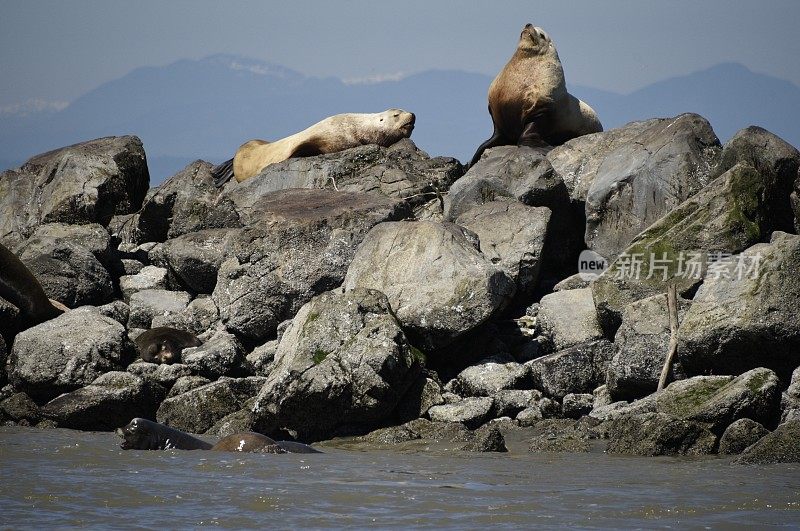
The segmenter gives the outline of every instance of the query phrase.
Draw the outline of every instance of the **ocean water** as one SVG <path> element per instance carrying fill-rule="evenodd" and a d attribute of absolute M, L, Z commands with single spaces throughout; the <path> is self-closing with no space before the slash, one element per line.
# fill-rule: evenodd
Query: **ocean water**
<path fill-rule="evenodd" d="M 648 458 L 608 456 L 600 451 L 584 454 L 534 454 L 526 452 L 523 441 L 509 443 L 509 454 L 452 453 L 437 448 L 411 453 L 384 448 L 359 452 L 344 444 L 320 445 L 325 454 L 260 455 L 198 451 L 122 451 L 114 434 L 6 427 L 0 428 L 0 527 L 9 529 L 100 528 L 182 529 L 187 528 L 272 528 L 415 527 L 473 529 L 489 527 L 514 528 L 761 528 L 765 526 L 800 527 L 800 465 L 739 466 L 727 458 Z"/>

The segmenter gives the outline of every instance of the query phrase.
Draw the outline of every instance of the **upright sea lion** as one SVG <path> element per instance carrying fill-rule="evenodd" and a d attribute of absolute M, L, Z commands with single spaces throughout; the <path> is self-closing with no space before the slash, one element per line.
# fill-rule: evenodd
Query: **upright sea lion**
<path fill-rule="evenodd" d="M 48 299 L 41 285 L 33 274 L 17 256 L 0 243 L 0 296 L 18 308 L 20 312 L 20 322 L 18 328 L 22 329 L 27 328 L 56 317 L 65 311 L 66 307 L 59 303 Z"/>
<path fill-rule="evenodd" d="M 153 363 L 168 364 L 180 362 L 181 353 L 184 348 L 200 346 L 202 343 L 195 335 L 185 331 L 169 327 L 156 327 L 140 334 L 134 341 L 141 357 L 144 361 Z"/>
<path fill-rule="evenodd" d="M 567 93 L 562 65 L 555 47 L 549 36 L 540 28 L 527 24 L 522 31 L 515 53 L 491 84 L 488 93 L 488 107 L 494 126 L 493 135 L 478 148 L 469 165 L 478 161 L 484 150 L 494 146 L 515 144 L 536 147 L 556 146 L 580 135 L 603 131 L 602 126 L 594 110 L 588 104 Z"/>
<path fill-rule="evenodd" d="M 273 142 L 262 140 L 251 140 L 240 146 L 233 158 L 215 167 L 211 172 L 216 186 L 221 187 L 232 177 L 241 182 L 260 173 L 267 165 L 283 161 L 293 157 L 303 157 L 336 152 L 366 144 L 375 144 L 386 147 L 404 138 L 410 137 L 415 123 L 415 114 L 398 109 L 390 109 L 380 113 L 365 114 L 361 113 L 348 113 L 331 116 L 298 133 Z"/>
<path fill-rule="evenodd" d="M 255 453 L 323 453 L 306 444 L 290 441 L 276 441 L 266 436 L 253 432 L 243 432 L 230 435 L 221 439 L 218 443 L 213 445 L 182 431 L 142 418 L 134 418 L 129 424 L 116 430 L 116 434 L 123 439 L 119 446 L 123 449 L 154 450 L 165 450 L 169 449 L 192 450 L 231 451 Z"/>

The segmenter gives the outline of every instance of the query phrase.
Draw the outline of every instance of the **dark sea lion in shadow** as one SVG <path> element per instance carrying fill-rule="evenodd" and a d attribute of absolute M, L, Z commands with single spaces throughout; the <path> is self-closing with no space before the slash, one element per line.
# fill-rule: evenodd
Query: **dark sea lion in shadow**
<path fill-rule="evenodd" d="M 189 332 L 169 327 L 157 327 L 145 331 L 135 338 L 134 342 L 142 360 L 153 363 L 168 364 L 180 362 L 182 349 L 199 346 L 203 343 L 193 334 Z"/>
<path fill-rule="evenodd" d="M 169 449 L 261 453 L 323 453 L 306 444 L 290 441 L 276 441 L 266 436 L 253 432 L 243 432 L 230 435 L 222 439 L 214 445 L 184 432 L 156 422 L 141 418 L 135 418 L 129 424 L 116 430 L 116 434 L 123 439 L 119 447 L 125 450 L 131 449 L 146 450 L 165 450 Z"/>
<path fill-rule="evenodd" d="M 19 320 L 15 328 L 22 330 L 59 316 L 68 309 L 60 303 L 50 300 L 45 293 L 41 285 L 34 275 L 16 255 L 0 243 L 0 297 L 17 307 L 20 311 Z"/>

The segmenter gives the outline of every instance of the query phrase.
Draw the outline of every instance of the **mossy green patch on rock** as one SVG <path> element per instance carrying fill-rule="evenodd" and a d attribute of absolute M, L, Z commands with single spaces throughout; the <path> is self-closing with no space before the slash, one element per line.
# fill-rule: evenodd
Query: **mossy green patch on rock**
<path fill-rule="evenodd" d="M 320 364 L 323 360 L 325 360 L 329 353 L 322 349 L 317 348 L 314 352 L 312 359 L 316 365 Z"/>

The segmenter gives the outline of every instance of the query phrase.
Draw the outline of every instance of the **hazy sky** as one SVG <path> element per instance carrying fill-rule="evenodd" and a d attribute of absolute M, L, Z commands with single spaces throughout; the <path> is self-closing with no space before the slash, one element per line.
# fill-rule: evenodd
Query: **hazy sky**
<path fill-rule="evenodd" d="M 800 2 L 794 0 L 772 1 L 588 1 L 576 2 L 512 1 L 360 0 L 214 1 L 202 0 L 70 1 L 0 0 L 0 107 L 33 99 L 70 101 L 102 83 L 122 76 L 138 66 L 164 65 L 182 58 L 198 58 L 217 53 L 234 53 L 278 63 L 312 76 L 334 76 L 347 79 L 410 73 L 431 69 L 456 69 L 495 75 L 512 53 L 521 27 L 528 21 L 545 28 L 556 42 L 569 82 L 624 93 L 662 79 L 695 71 L 721 62 L 738 61 L 754 71 L 786 79 L 800 85 Z"/>

